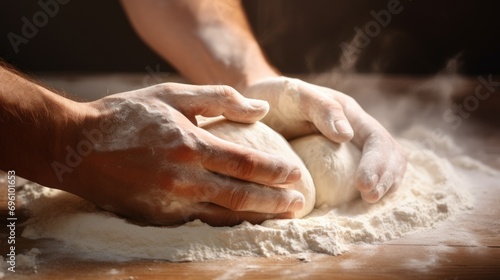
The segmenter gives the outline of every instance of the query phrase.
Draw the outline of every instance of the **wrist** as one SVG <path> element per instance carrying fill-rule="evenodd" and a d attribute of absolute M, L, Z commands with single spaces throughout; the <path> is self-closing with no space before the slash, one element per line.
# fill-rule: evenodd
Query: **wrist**
<path fill-rule="evenodd" d="M 42 98 L 46 108 L 42 110 L 41 126 L 33 133 L 40 135 L 41 144 L 39 157 L 41 162 L 40 167 L 34 172 L 38 172 L 36 176 L 39 182 L 48 186 L 63 189 L 67 182 L 63 182 L 58 175 L 62 169 L 68 170 L 75 167 L 68 163 L 69 155 L 69 148 L 77 149 L 76 145 L 80 128 L 84 122 L 85 116 L 83 108 L 85 108 L 84 103 L 79 103 L 65 98 L 43 88 L 42 89 Z"/>
<path fill-rule="evenodd" d="M 78 142 L 78 133 L 89 113 L 86 109 L 90 107 L 63 97 L 31 81 L 12 71 L 0 67 L 0 102 L 1 106 L 0 115 L 0 127 L 2 131 L 6 132 L 5 136 L 0 138 L 0 169 L 15 170 L 17 174 L 31 180 L 50 187 L 61 188 L 62 184 L 54 171 L 53 162 L 65 163 L 67 155 L 66 147 Z"/>
<path fill-rule="evenodd" d="M 99 115 L 98 109 L 91 105 L 93 103 L 87 103 L 77 102 L 57 96 L 54 106 L 60 110 L 57 117 L 53 118 L 52 132 L 54 136 L 48 145 L 51 151 L 49 158 L 50 174 L 47 178 L 52 184 L 51 186 L 74 193 L 76 192 L 72 188 L 78 188 L 79 169 L 85 168 L 81 164 L 85 157 L 91 153 L 95 147 L 93 142 L 89 141 L 85 138 L 86 132 L 91 131 Z"/>

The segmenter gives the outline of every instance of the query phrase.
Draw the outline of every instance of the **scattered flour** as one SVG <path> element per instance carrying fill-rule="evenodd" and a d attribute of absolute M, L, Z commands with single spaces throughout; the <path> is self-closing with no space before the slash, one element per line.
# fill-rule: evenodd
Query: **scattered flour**
<path fill-rule="evenodd" d="M 37 262 L 36 257 L 42 252 L 37 248 L 32 248 L 31 250 L 25 253 L 21 254 L 16 254 L 15 267 L 15 272 L 22 270 L 26 271 L 29 270 L 37 274 Z M 9 266 L 7 262 L 7 259 L 0 255 L 0 279 L 2 279 L 9 274 L 14 273 L 8 270 Z"/>
<path fill-rule="evenodd" d="M 17 254 L 16 257 L 16 266 L 20 268 L 21 269 L 32 269 L 36 274 L 37 268 L 37 259 L 36 261 L 37 256 L 41 253 L 39 249 L 37 248 L 32 248 L 31 250 L 23 254 Z"/>
<path fill-rule="evenodd" d="M 368 204 L 358 198 L 335 208 L 326 208 L 316 209 L 304 218 L 288 220 L 269 220 L 259 225 L 247 223 L 232 227 L 212 227 L 198 220 L 176 227 L 156 227 L 136 225 L 111 213 L 99 210 L 92 204 L 73 195 L 32 184 L 25 185 L 24 198 L 30 201 L 28 205 L 32 215 L 22 235 L 27 238 L 52 238 L 62 241 L 67 249 L 87 258 L 121 260 L 138 258 L 149 259 L 160 259 L 172 261 L 196 261 L 212 259 L 224 259 L 242 256 L 261 256 L 292 255 L 310 253 L 322 253 L 336 255 L 346 251 L 350 243 L 378 243 L 400 237 L 408 233 L 434 227 L 439 222 L 451 218 L 460 211 L 471 208 L 472 198 L 466 191 L 463 180 L 448 160 L 437 156 L 435 151 L 427 148 L 421 141 L 402 138 L 400 142 L 410 155 L 407 172 L 399 190 L 375 204 Z M 441 144 L 447 147 L 453 147 L 452 139 L 445 139 Z M 468 157 L 469 166 L 483 166 Z M 463 156 L 459 161 L 464 162 Z M 413 135 L 419 131 L 412 131 Z"/>
<path fill-rule="evenodd" d="M 450 254 L 456 251 L 456 248 L 450 246 L 440 245 L 435 246 L 429 246 L 423 249 L 427 252 L 418 256 L 408 257 L 403 260 L 402 264 L 404 267 L 424 273 L 438 266 L 440 261 L 444 255 Z"/>

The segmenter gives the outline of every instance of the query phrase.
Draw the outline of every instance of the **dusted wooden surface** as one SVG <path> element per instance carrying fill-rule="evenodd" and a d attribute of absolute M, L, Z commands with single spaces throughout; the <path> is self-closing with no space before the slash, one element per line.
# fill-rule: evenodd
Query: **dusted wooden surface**
<path fill-rule="evenodd" d="M 245 258 L 199 262 L 177 263 L 157 261 L 99 262 L 79 258 L 61 249 L 62 244 L 49 240 L 30 240 L 20 237 L 22 230 L 18 227 L 16 253 L 21 254 L 33 248 L 39 248 L 41 253 L 37 258 L 37 269 L 22 269 L 13 274 L 6 273 L 6 279 L 167 279 L 171 278 L 194 279 L 273 279 L 277 278 L 294 279 L 371 279 L 375 278 L 386 279 L 417 278 L 436 279 L 500 279 L 500 175 L 491 176 L 472 171 L 465 174 L 475 198 L 475 208 L 445 222 L 432 229 L 419 232 L 383 244 L 363 245 L 352 245 L 349 252 L 339 256 L 331 256 L 319 254 L 302 255 L 297 257 Z M 482 134 L 464 137 L 479 145 L 470 148 L 474 155 L 493 166 L 499 168 L 500 146 L 499 137 L 492 137 L 483 138 Z M 5 204 L 6 196 L 6 186 L 0 186 L 1 215 L 2 225 L 6 220 Z M 2 228 L 2 254 L 5 258 L 5 246 L 6 236 Z M 398 89 L 406 83 L 400 80 L 391 82 L 393 86 Z"/>
<path fill-rule="evenodd" d="M 339 256 L 329 256 L 320 254 L 306 255 L 294 258 L 277 257 L 273 258 L 242 258 L 227 260 L 185 263 L 174 263 L 158 261 L 100 262 L 84 260 L 58 250 L 62 244 L 48 240 L 37 241 L 18 238 L 18 254 L 35 247 L 40 249 L 42 253 L 37 258 L 37 271 L 23 269 L 9 276 L 8 279 L 163 279 L 173 278 L 190 279 L 271 279 L 275 278 L 298 279 L 311 278 L 322 279 L 371 279 L 375 278 L 394 279 L 420 277 L 428 279 L 496 279 L 500 276 L 500 209 L 499 205 L 500 191 L 499 185 L 491 182 L 478 189 L 484 194 L 478 197 L 482 202 L 473 210 L 452 221 L 447 222 L 434 229 L 412 234 L 406 237 L 383 244 L 373 245 L 352 245 L 349 252 Z"/>

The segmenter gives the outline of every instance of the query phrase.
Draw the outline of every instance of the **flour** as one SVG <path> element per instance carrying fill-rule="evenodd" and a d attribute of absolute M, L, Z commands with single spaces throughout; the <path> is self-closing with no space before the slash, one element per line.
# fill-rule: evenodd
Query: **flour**
<path fill-rule="evenodd" d="M 4 278 L 6 275 L 11 274 L 17 272 L 21 270 L 25 271 L 30 270 L 35 273 L 37 273 L 37 256 L 42 252 L 37 248 L 33 248 L 28 251 L 24 253 L 20 254 L 16 254 L 15 264 L 14 271 L 16 272 L 8 271 L 9 267 L 10 267 L 7 262 L 8 259 L 0 255 L 0 279 Z"/>
<path fill-rule="evenodd" d="M 407 172 L 398 191 L 383 198 L 380 202 L 373 204 L 366 203 L 359 198 L 337 207 L 316 209 L 302 219 L 282 220 L 269 220 L 259 225 L 253 225 L 246 222 L 234 227 L 212 227 L 198 220 L 176 227 L 156 227 L 136 225 L 111 213 L 99 210 L 92 204 L 73 195 L 32 184 L 25 186 L 23 191 L 19 191 L 29 201 L 28 206 L 32 214 L 22 235 L 27 238 L 53 238 L 63 242 L 67 250 L 86 258 L 119 260 L 136 259 L 160 259 L 172 261 L 198 261 L 212 259 L 227 259 L 242 256 L 252 257 L 320 253 L 335 255 L 347 251 L 350 243 L 378 243 L 397 238 L 408 233 L 431 228 L 440 222 L 451 218 L 462 210 L 471 208 L 472 200 L 463 180 L 449 161 L 436 155 L 436 150 L 427 149 L 421 140 L 402 138 L 399 141 L 410 155 Z M 468 157 L 469 166 L 483 166 Z M 460 162 L 464 162 L 463 156 L 455 154 L 448 153 L 453 163 L 453 157 L 461 157 Z M 453 147 L 451 139 L 447 138 L 441 143 L 448 143 L 447 147 Z M 411 134 L 418 137 L 419 130 L 412 130 Z M 422 138 L 426 138 L 425 133 L 420 133 Z"/>
<path fill-rule="evenodd" d="M 36 274 L 37 270 L 37 256 L 42 252 L 37 248 L 32 248 L 31 250 L 23 254 L 20 254 L 16 255 L 16 266 L 22 269 L 32 269 Z"/>
<path fill-rule="evenodd" d="M 442 257 L 447 255 L 452 254 L 458 249 L 450 246 L 440 245 L 435 246 L 430 246 L 421 249 L 426 253 L 421 254 L 418 256 L 412 256 L 405 259 L 401 263 L 405 268 L 424 273 L 440 265 L 440 261 L 444 258 Z"/>

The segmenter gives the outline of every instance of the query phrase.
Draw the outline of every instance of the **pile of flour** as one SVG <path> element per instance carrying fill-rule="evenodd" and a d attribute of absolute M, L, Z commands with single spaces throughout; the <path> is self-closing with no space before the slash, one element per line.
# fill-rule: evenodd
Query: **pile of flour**
<path fill-rule="evenodd" d="M 452 164 L 457 157 L 461 168 L 469 166 L 478 170 L 482 164 L 462 155 L 450 138 L 436 149 L 447 155 L 447 159 L 438 156 L 435 150 L 428 150 L 421 144 L 429 136 L 427 130 L 416 128 L 398 140 L 410 155 L 407 173 L 398 191 L 386 197 L 376 204 L 368 204 L 359 199 L 336 208 L 316 209 L 303 219 L 283 220 L 270 220 L 258 225 L 246 223 L 232 227 L 212 227 L 197 220 L 178 227 L 156 227 L 136 225 L 111 213 L 99 210 L 92 204 L 70 194 L 33 184 L 27 184 L 22 192 L 32 214 L 22 235 L 28 238 L 52 238 L 62 241 L 67 249 L 87 258 L 121 260 L 138 258 L 177 261 L 196 261 L 212 259 L 224 259 L 242 256 L 284 256 L 305 253 L 322 253 L 334 255 L 347 251 L 349 243 L 377 243 L 400 237 L 410 232 L 431 228 L 441 221 L 452 218 L 460 211 L 471 208 L 472 201 L 464 182 Z"/>

